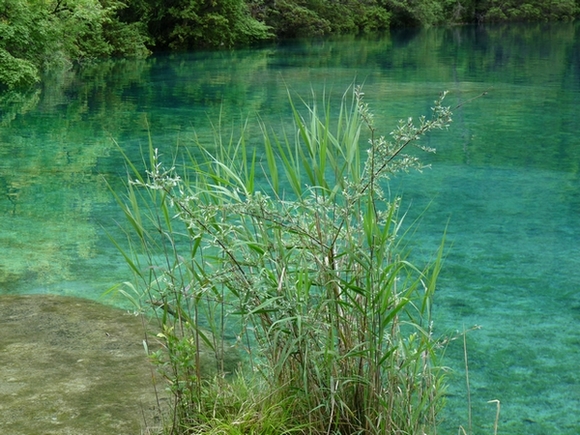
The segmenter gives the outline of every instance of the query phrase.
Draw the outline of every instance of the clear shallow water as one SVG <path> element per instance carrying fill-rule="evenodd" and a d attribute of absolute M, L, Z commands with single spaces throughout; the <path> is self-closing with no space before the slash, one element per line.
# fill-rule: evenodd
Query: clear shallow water
<path fill-rule="evenodd" d="M 0 293 L 51 293 L 100 298 L 105 289 L 131 276 L 105 233 L 119 234 L 114 221 L 122 219 L 105 181 L 120 190 L 126 169 L 113 139 L 136 161 L 150 131 L 155 145 L 168 156 L 178 143 L 187 146 L 194 134 L 209 142 L 211 135 L 210 122 L 221 113 L 225 127 L 257 114 L 270 126 L 289 125 L 286 86 L 303 97 L 325 88 L 338 96 L 354 81 L 364 82 L 367 99 L 386 135 L 400 117 L 423 115 L 439 92 L 448 89 L 451 106 L 487 91 L 487 95 L 456 109 L 451 131 L 432 135 L 428 140 L 439 152 L 425 158 L 433 169 L 392 180 L 392 190 L 403 194 L 409 222 L 421 218 L 409 243 L 415 261 L 426 261 L 438 246 L 446 225 L 449 247 L 436 304 L 436 324 L 442 334 L 478 325 L 482 328 L 468 335 L 468 343 L 474 434 L 492 434 L 496 407 L 486 401 L 501 400 L 500 434 L 577 434 L 580 426 L 580 371 L 577 363 L 580 353 L 580 123 L 577 119 L 580 100 L 580 26 L 572 24 L 561 25 L 442 29 L 406 32 L 371 40 L 306 41 L 255 50 L 156 57 L 143 61 L 109 61 L 81 71 L 49 76 L 39 93 L 2 98 L 0 111 Z M 441 433 L 457 433 L 458 425 L 467 425 L 467 401 L 464 383 L 462 343 L 455 341 L 448 347 L 446 363 L 450 366 L 450 396 Z"/>

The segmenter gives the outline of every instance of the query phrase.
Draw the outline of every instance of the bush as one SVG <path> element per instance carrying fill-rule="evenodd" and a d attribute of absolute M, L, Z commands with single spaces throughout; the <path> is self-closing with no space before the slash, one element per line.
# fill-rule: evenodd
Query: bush
<path fill-rule="evenodd" d="M 30 62 L 26 60 L 13 57 L 10 53 L 0 47 L 0 91 L 13 89 L 15 88 L 28 87 L 34 84 L 40 80 L 35 66 Z"/>
<path fill-rule="evenodd" d="M 130 224 L 128 232 L 131 249 L 122 252 L 136 275 L 136 282 L 123 290 L 139 309 L 152 308 L 160 322 L 158 337 L 163 347 L 153 357 L 169 383 L 174 402 L 173 433 L 256 433 L 363 434 L 422 433 L 432 430 L 442 404 L 443 378 L 437 359 L 440 342 L 432 336 L 431 305 L 442 256 L 442 247 L 431 265 L 421 269 L 407 261 L 400 246 L 399 199 L 388 199 L 383 190 L 384 182 L 396 172 L 422 167 L 418 159 L 405 151 L 431 129 L 446 128 L 451 121 L 450 109 L 442 106 L 443 95 L 435 102 L 431 118 L 401 120 L 392 134 L 392 141 L 377 135 L 372 116 L 358 87 L 350 98 L 345 94 L 338 115 L 331 115 L 331 102 L 326 100 L 321 114 L 316 103 L 305 104 L 305 117 L 290 99 L 297 136 L 273 133 L 262 124 L 264 152 L 248 147 L 246 129 L 228 140 L 218 126 L 213 147 L 198 144 L 182 166 L 165 168 L 152 144 L 146 177 L 133 164 L 126 197 L 117 197 Z M 361 154 L 361 134 L 370 134 L 366 158 Z"/>
<path fill-rule="evenodd" d="M 0 91 L 29 86 L 39 80 L 40 73 L 43 69 L 58 67 L 68 67 L 75 61 L 79 62 L 117 55 L 136 57 L 144 57 L 150 54 L 145 45 L 148 41 L 144 27 L 137 23 L 126 23 L 119 20 L 117 12 L 126 7 L 123 3 L 113 0 L 101 3 L 97 0 L 65 0 L 57 2 L 42 2 L 30 0 L 5 0 L 0 5 Z"/>
<path fill-rule="evenodd" d="M 252 17 L 248 6 L 244 0 L 222 0 L 218 2 L 213 2 L 202 0 L 178 0 L 171 2 L 150 0 L 145 3 L 139 19 L 147 24 L 150 33 L 159 49 L 166 50 L 182 51 L 203 48 L 228 48 L 267 40 L 273 37 L 268 26 Z"/>
<path fill-rule="evenodd" d="M 573 19 L 578 13 L 579 9 L 576 3 L 572 0 L 560 0 L 549 2 L 534 0 L 527 2 L 513 0 L 504 2 L 499 5 L 492 5 L 485 13 L 485 19 L 492 22 L 511 21 L 535 21 L 566 20 Z"/>

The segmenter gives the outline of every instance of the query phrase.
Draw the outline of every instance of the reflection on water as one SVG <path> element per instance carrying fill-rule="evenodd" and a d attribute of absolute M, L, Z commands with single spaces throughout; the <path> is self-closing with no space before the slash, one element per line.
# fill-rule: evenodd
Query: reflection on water
<path fill-rule="evenodd" d="M 146 60 L 101 62 L 80 72 L 70 71 L 48 76 L 41 90 L 2 96 L 0 106 L 0 293 L 61 293 L 97 298 L 110 286 L 131 276 L 106 234 L 123 237 L 115 222 L 123 219 L 108 188 L 121 189 L 126 169 L 115 141 L 137 162 L 150 137 L 163 154 L 170 155 L 176 146 L 189 147 L 194 134 L 209 146 L 218 118 L 225 132 L 248 117 L 252 133 L 257 115 L 269 126 L 290 128 L 286 88 L 308 99 L 312 90 L 340 95 L 352 82 L 364 83 L 367 100 L 376 114 L 377 125 L 386 135 L 400 117 L 426 113 L 438 93 L 448 88 L 451 106 L 487 91 L 486 96 L 456 108 L 452 130 L 432 135 L 426 144 L 438 148 L 437 154 L 425 157 L 433 169 L 393 180 L 391 190 L 402 193 L 409 210 L 407 221 L 421 220 L 409 242 L 415 260 L 426 261 L 438 246 L 446 226 L 450 245 L 436 305 L 437 324 L 441 333 L 482 325 L 468 337 L 474 433 L 492 433 L 495 408 L 485 402 L 498 398 L 502 404 L 501 431 L 513 434 L 576 434 L 580 421 L 575 411 L 580 408 L 580 376 L 576 361 L 580 344 L 576 326 L 580 320 L 580 147 L 577 108 L 580 103 L 580 27 L 577 23 L 552 25 L 435 29 L 372 39 L 311 40 L 253 50 L 161 56 Z M 442 429 L 453 434 L 467 419 L 461 343 L 453 341 L 446 354 L 451 367 L 449 403 Z"/>

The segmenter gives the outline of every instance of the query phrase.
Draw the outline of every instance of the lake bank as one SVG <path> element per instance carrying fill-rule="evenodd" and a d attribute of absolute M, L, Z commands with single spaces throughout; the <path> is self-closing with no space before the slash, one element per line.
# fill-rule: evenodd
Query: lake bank
<path fill-rule="evenodd" d="M 149 362 L 143 346 L 144 326 L 141 318 L 107 306 L 79 298 L 34 295 L 30 296 L 0 296 L 0 352 L 2 363 L 0 374 L 0 432 L 15 435 L 47 434 L 55 435 L 140 434 L 147 428 L 158 427 L 160 423 L 157 412 L 158 407 L 154 384 L 155 369 Z M 157 391 L 163 392 L 162 380 L 158 379 Z"/>

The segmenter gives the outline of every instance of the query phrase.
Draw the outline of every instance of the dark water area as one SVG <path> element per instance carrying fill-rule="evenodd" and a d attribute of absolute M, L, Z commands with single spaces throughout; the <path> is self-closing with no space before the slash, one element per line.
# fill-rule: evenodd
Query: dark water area
<path fill-rule="evenodd" d="M 391 181 L 391 192 L 402 194 L 407 223 L 417 222 L 407 242 L 413 262 L 427 262 L 441 242 L 446 227 L 448 248 L 435 305 L 435 326 L 441 335 L 480 326 L 467 336 L 473 434 L 493 434 L 496 399 L 501 401 L 499 432 L 517 435 L 577 434 L 580 426 L 580 332 L 580 120 L 580 24 L 557 24 L 466 27 L 401 32 L 370 39 L 303 40 L 259 49 L 159 56 L 144 60 L 103 61 L 80 70 L 48 74 L 40 90 L 0 97 L 0 294 L 56 294 L 80 296 L 114 304 L 123 302 L 101 296 L 114 284 L 131 279 L 131 274 L 106 234 L 122 238 L 116 223 L 124 220 L 107 185 L 122 193 L 126 165 L 116 144 L 136 162 L 151 140 L 168 159 L 178 146 L 192 150 L 194 137 L 211 148 L 213 130 L 220 120 L 226 134 L 246 119 L 260 146 L 256 117 L 273 129 L 292 128 L 286 89 L 309 100 L 312 92 L 340 97 L 353 83 L 361 83 L 381 134 L 388 135 L 400 118 L 426 114 L 440 91 L 448 90 L 447 104 L 457 106 L 450 130 L 431 135 L 423 143 L 438 150 L 422 159 L 433 166 L 420 174 L 403 175 Z M 448 403 L 440 433 L 455 433 L 468 422 L 463 343 L 458 339 L 448 346 L 445 363 L 450 367 Z"/>

